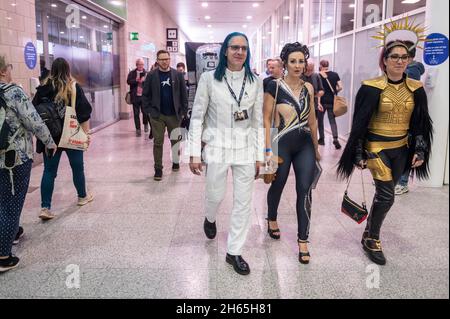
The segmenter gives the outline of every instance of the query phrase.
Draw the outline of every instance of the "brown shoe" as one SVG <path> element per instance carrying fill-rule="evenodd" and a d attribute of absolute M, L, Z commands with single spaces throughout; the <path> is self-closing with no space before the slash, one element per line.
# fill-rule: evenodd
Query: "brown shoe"
<path fill-rule="evenodd" d="M 49 209 L 47 208 L 41 208 L 40 214 L 39 217 L 41 220 L 46 221 L 50 220 L 56 217 L 55 216 L 55 215 L 51 213 Z"/>

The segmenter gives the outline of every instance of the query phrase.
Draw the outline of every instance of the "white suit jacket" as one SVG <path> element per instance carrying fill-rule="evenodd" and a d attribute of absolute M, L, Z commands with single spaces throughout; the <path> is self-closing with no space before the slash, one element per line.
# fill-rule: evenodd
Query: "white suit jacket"
<path fill-rule="evenodd" d="M 254 161 L 264 161 L 263 94 L 263 83 L 256 75 L 252 83 L 248 77 L 240 107 L 231 94 L 224 77 L 221 83 L 214 78 L 214 70 L 202 74 L 198 86 L 192 111 L 189 134 L 190 150 L 190 156 L 201 157 L 201 141 L 209 146 L 222 149 L 245 150 L 252 152 Z M 226 69 L 227 80 L 238 99 L 241 91 L 245 74 L 245 67 L 242 71 L 234 72 Z M 247 110 L 249 119 L 241 121 L 235 121 L 234 112 Z"/>

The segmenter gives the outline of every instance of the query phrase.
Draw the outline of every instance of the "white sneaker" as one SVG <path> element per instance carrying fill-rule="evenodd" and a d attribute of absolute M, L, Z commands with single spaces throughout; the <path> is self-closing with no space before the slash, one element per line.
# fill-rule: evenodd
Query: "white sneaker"
<path fill-rule="evenodd" d="M 397 185 L 395 188 L 395 195 L 401 195 L 409 192 L 408 186 Z"/>
<path fill-rule="evenodd" d="M 55 215 L 51 213 L 49 209 L 47 208 L 41 208 L 40 214 L 39 217 L 41 219 L 44 221 L 50 220 L 56 217 L 55 216 Z"/>
<path fill-rule="evenodd" d="M 83 206 L 87 204 L 93 200 L 94 198 L 94 196 L 92 194 L 88 193 L 86 197 L 82 198 L 78 198 L 78 202 L 77 205 L 79 206 Z"/>

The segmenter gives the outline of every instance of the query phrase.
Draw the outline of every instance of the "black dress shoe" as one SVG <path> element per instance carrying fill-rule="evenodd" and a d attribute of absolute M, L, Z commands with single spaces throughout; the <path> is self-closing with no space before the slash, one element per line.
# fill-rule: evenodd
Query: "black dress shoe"
<path fill-rule="evenodd" d="M 234 269 L 238 274 L 243 275 L 247 275 L 250 273 L 250 269 L 248 263 L 239 255 L 235 256 L 227 253 L 226 258 L 226 262 L 232 265 Z"/>
<path fill-rule="evenodd" d="M 366 238 L 364 241 L 363 248 L 366 252 L 370 260 L 375 263 L 379 265 L 385 265 L 386 263 L 386 259 L 383 253 L 381 246 L 381 241 L 370 238 Z"/>
<path fill-rule="evenodd" d="M 204 231 L 206 236 L 210 239 L 214 239 L 217 233 L 216 223 L 214 222 L 212 223 L 207 220 L 207 218 L 205 218 L 204 225 Z"/>

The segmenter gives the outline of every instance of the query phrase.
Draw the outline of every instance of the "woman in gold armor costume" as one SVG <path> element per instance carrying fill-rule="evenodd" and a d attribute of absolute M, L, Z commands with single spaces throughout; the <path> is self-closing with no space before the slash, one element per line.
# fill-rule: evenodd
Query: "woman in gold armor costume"
<path fill-rule="evenodd" d="M 409 54 L 408 47 L 404 41 L 396 40 L 387 43 L 383 48 L 380 60 L 380 66 L 385 74 L 372 80 L 364 81 L 356 96 L 355 109 L 351 134 L 338 166 L 338 174 L 344 178 L 349 178 L 355 166 L 361 169 L 368 168 L 371 172 L 376 186 L 376 190 L 373 202 L 361 243 L 369 258 L 374 262 L 380 265 L 385 265 L 386 259 L 381 248 L 380 233 L 382 224 L 394 201 L 394 188 L 399 179 L 404 172 L 411 168 L 415 171 L 417 178 L 423 179 L 428 177 L 428 162 L 432 137 L 432 122 L 428 114 L 427 97 L 421 82 L 408 78 L 405 73 L 408 62 Z"/>

